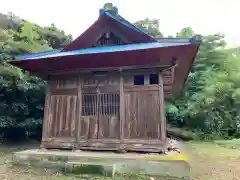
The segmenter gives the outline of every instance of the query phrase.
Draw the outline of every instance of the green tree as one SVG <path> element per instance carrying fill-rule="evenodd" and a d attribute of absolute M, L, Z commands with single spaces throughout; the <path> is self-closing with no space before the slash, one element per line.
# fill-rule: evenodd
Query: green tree
<path fill-rule="evenodd" d="M 180 32 L 178 32 L 176 36 L 179 37 L 188 38 L 194 36 L 195 34 L 191 27 L 185 27 L 187 28 L 183 28 Z"/>
<path fill-rule="evenodd" d="M 39 28 L 39 33 L 42 37 L 42 39 L 46 40 L 49 45 L 55 49 L 61 48 L 63 46 L 69 44 L 72 40 L 72 36 L 70 35 L 66 35 L 64 31 L 59 31 L 53 23 L 50 27 Z"/>
<path fill-rule="evenodd" d="M 134 23 L 137 27 L 154 37 L 161 37 L 163 36 L 161 32 L 160 31 L 159 24 L 159 20 L 157 19 L 150 19 L 146 18 L 146 19 L 138 21 Z"/>
<path fill-rule="evenodd" d="M 223 70 L 219 71 L 209 71 L 206 77 L 205 81 L 205 85 L 200 93 L 199 92 L 192 97 L 195 101 L 192 101 L 188 108 L 191 119 L 195 119 L 197 122 L 201 117 L 202 123 L 202 127 L 208 134 L 213 132 L 219 136 L 227 136 L 231 135 L 240 136 L 240 118 L 239 114 L 240 90 L 240 72 L 239 74 L 240 66 L 240 54 L 235 55 L 229 54 L 222 65 Z"/>
<path fill-rule="evenodd" d="M 234 59 L 231 53 L 225 50 L 226 43 L 223 36 L 219 34 L 215 34 L 211 35 L 203 36 L 203 40 L 196 59 L 184 89 L 180 97 L 173 99 L 173 101 L 168 104 L 166 109 L 169 122 L 178 126 L 197 130 L 205 133 L 204 137 L 213 134 L 216 136 L 226 136 L 233 135 L 229 132 L 234 132 L 236 137 L 237 135 L 239 122 L 237 112 L 238 107 L 237 103 L 232 103 L 237 99 L 233 99 L 234 95 L 232 94 L 238 94 L 238 91 L 233 93 L 233 87 L 237 89 L 238 82 L 235 79 L 235 83 L 231 80 L 229 75 L 233 68 L 240 67 L 237 64 L 239 57 Z M 184 29 L 176 35 L 179 37 L 192 37 L 196 33 L 189 27 Z M 238 77 L 237 73 L 231 73 L 234 78 Z"/>
<path fill-rule="evenodd" d="M 43 115 L 43 108 L 45 93 L 45 82 L 39 78 L 31 76 L 26 72 L 24 72 L 20 69 L 12 66 L 6 63 L 6 60 L 11 60 L 13 56 L 25 53 L 43 51 L 54 48 L 66 40 L 71 41 L 70 35 L 66 35 L 64 31 L 61 31 L 55 27 L 49 28 L 39 26 L 27 21 L 21 20 L 19 26 L 8 25 L 10 24 L 19 22 L 12 16 L 4 16 L 4 22 L 1 27 L 1 21 L 0 22 L 0 98 L 0 132 L 4 133 L 4 137 L 13 138 L 13 139 L 34 136 L 41 136 L 41 126 Z M 49 36 L 56 40 L 57 44 L 51 43 Z M 0 19 L 1 20 L 1 14 Z"/>

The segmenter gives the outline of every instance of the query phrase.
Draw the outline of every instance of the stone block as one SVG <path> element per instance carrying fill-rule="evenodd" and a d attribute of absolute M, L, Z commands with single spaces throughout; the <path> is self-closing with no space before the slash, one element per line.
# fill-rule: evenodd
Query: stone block
<path fill-rule="evenodd" d="M 116 168 L 115 164 L 108 165 L 104 164 L 92 163 L 70 162 L 68 163 L 66 163 L 65 170 L 66 173 L 81 174 L 94 174 L 98 175 L 109 176 L 111 177 L 115 175 Z"/>

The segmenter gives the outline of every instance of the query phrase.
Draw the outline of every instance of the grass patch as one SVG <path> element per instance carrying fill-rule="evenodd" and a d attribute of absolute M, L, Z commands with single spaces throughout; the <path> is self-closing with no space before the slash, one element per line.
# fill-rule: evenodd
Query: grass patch
<path fill-rule="evenodd" d="M 217 143 L 211 142 L 187 142 L 186 144 L 187 150 L 188 148 L 189 153 L 194 153 L 195 155 L 199 155 L 203 157 L 206 157 L 210 159 L 215 159 L 215 158 L 219 159 L 224 158 L 235 157 L 235 158 L 240 156 L 240 151 L 238 151 L 234 149 L 227 148 L 219 145 Z"/>
<path fill-rule="evenodd" d="M 240 139 L 235 139 L 231 140 L 222 140 L 214 141 L 214 143 L 222 147 L 228 148 L 231 149 L 236 149 L 240 150 Z"/>
<path fill-rule="evenodd" d="M 211 180 L 220 179 L 218 180 L 233 179 L 240 180 L 240 151 L 235 149 L 231 149 L 220 146 L 217 144 L 213 142 L 187 142 L 185 146 L 190 156 L 190 160 L 189 162 L 191 167 L 191 171 L 193 180 Z"/>

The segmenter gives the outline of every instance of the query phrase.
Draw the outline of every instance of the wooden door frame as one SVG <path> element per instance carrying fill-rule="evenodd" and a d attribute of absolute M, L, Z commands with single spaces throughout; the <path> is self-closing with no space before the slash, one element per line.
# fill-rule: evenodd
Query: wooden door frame
<path fill-rule="evenodd" d="M 152 84 L 150 85 L 125 85 L 124 88 L 124 95 L 126 95 L 132 92 L 153 92 L 157 93 L 159 98 L 158 99 L 159 108 L 159 113 L 160 121 L 158 125 L 159 130 L 158 131 L 157 138 L 153 138 L 150 140 L 154 141 L 157 141 L 162 142 L 163 138 L 162 137 L 162 124 L 165 119 L 162 119 L 162 114 L 164 111 L 162 109 L 162 105 L 165 103 L 162 103 L 162 94 L 163 90 L 162 85 L 156 84 Z M 137 143 L 137 140 L 141 140 L 141 138 L 132 138 L 128 137 L 128 138 L 123 137 L 126 142 L 127 138 L 129 140 L 135 140 Z M 124 125 L 126 122 L 126 118 L 124 115 Z M 142 140 L 146 140 L 147 142 L 147 139 L 142 138 Z"/>
<path fill-rule="evenodd" d="M 109 92 L 105 92 L 100 90 L 100 86 L 97 86 L 96 97 L 97 95 L 97 103 L 96 101 L 97 107 L 97 126 L 98 124 L 97 131 L 98 131 L 97 134 L 97 139 L 102 139 L 104 138 L 100 138 L 100 116 L 102 116 L 101 111 L 102 111 L 104 110 L 100 108 L 103 108 L 100 103 L 103 103 L 101 102 L 102 98 L 101 100 L 102 95 L 115 95 L 119 96 L 119 103 L 118 101 L 119 108 L 118 112 L 114 115 L 118 117 L 120 129 L 119 130 L 119 135 L 118 140 L 121 136 L 121 131 L 120 133 L 121 129 L 120 116 L 120 93 L 118 92 L 113 92 L 115 91 Z M 114 116 L 112 115 L 105 115 L 108 116 Z"/>
<path fill-rule="evenodd" d="M 96 88 L 96 102 L 97 100 L 96 104 L 97 108 L 96 110 L 97 122 L 97 139 L 99 139 L 99 129 L 100 131 L 99 126 L 100 122 L 99 117 L 100 116 L 99 111 L 99 106 L 100 108 L 99 102 L 99 98 L 100 94 L 99 85 L 97 85 Z"/>

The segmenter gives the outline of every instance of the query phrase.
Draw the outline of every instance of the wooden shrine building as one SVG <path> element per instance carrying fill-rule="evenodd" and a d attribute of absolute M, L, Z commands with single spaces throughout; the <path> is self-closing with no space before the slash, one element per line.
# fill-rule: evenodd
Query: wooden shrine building
<path fill-rule="evenodd" d="M 41 146 L 44 148 L 59 148 L 105 150 L 143 151 L 150 152 L 160 152 L 165 148 L 166 142 L 166 122 L 164 110 L 164 100 L 178 94 L 181 90 L 188 76 L 189 72 L 198 50 L 201 41 L 198 36 L 191 38 L 154 38 L 149 35 L 130 23 L 119 15 L 117 8 L 108 3 L 100 11 L 99 17 L 89 28 L 70 44 L 61 49 L 39 53 L 29 54 L 17 57 L 9 63 L 13 65 L 28 71 L 37 76 L 44 78 L 48 83 L 48 88 L 46 95 L 44 114 L 43 133 Z"/>

